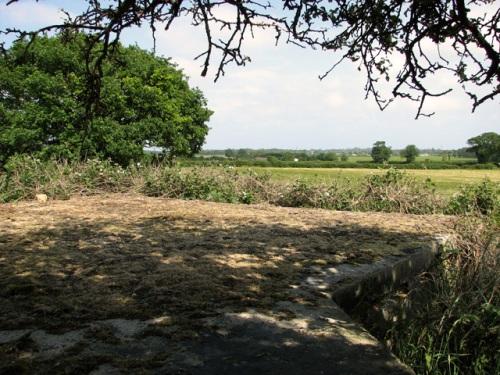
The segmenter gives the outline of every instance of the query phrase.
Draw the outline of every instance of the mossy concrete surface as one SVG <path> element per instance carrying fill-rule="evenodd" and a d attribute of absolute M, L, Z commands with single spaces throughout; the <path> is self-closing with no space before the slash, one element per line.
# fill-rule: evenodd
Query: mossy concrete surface
<path fill-rule="evenodd" d="M 387 268 L 399 264 L 436 245 L 436 235 L 452 233 L 453 219 L 448 217 L 369 213 L 351 213 L 309 209 L 291 209 L 259 205 L 250 206 L 150 198 L 134 195 L 115 194 L 71 199 L 67 201 L 29 202 L 0 205 L 0 372 L 23 373 L 107 373 L 278 374 L 412 374 L 411 370 L 402 364 L 365 330 L 353 321 L 333 300 L 335 293 L 361 283 L 365 275 L 387 274 Z M 424 262 L 411 272 L 428 265 Z"/>

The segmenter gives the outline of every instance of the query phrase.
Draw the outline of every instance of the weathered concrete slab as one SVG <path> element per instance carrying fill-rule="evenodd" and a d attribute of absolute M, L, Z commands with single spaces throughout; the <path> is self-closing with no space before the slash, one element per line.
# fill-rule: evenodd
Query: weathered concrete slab
<path fill-rule="evenodd" d="M 24 337 L 30 333 L 31 333 L 31 330 L 27 329 L 21 329 L 19 330 L 12 330 L 0 331 L 0 345 L 18 341 L 19 340 Z"/>
<path fill-rule="evenodd" d="M 46 373 L 257 374 L 413 374 L 410 370 L 344 311 L 362 301 L 387 291 L 429 266 L 439 248 L 436 233 L 450 233 L 450 219 L 445 217 L 354 213 L 179 201 L 132 196 L 112 195 L 65 201 L 0 205 L 0 365 L 0 373 Z"/>
<path fill-rule="evenodd" d="M 120 319 L 120 327 L 129 326 L 134 327 L 124 340 L 104 340 L 99 335 L 95 335 L 95 326 L 57 334 L 50 334 L 44 331 L 36 330 L 29 335 L 36 347 L 29 353 L 33 360 L 48 364 L 60 361 L 62 357 L 86 359 L 91 363 L 97 358 L 106 363 L 97 362 L 90 374 L 122 373 L 112 364 L 131 360 L 141 368 L 141 372 L 156 374 L 174 373 L 187 374 L 298 374 L 414 374 L 409 368 L 401 363 L 367 332 L 351 320 L 330 298 L 323 298 L 320 304 L 310 306 L 286 302 L 279 303 L 267 314 L 250 311 L 238 313 L 224 313 L 207 321 L 208 330 L 200 331 L 196 340 L 180 340 L 173 347 L 166 337 L 152 336 L 139 337 L 152 325 L 151 321 L 142 321 Z M 148 369 L 147 361 L 154 361 L 155 356 L 168 357 L 159 367 Z M 3 344 L 13 344 L 21 337 L 12 335 L 10 340 Z M 118 331 L 114 339 L 125 338 Z M 42 374 L 36 368 L 32 368 L 29 372 Z M 0 335 L 6 336 L 10 331 L 0 331 Z M 304 290 L 298 288 L 298 293 L 303 294 Z M 78 350 L 73 350 L 78 344 Z"/>
<path fill-rule="evenodd" d="M 226 314 L 212 321 L 216 332 L 205 333 L 198 341 L 184 344 L 182 352 L 172 358 L 170 363 L 161 368 L 156 372 L 200 374 L 328 374 L 413 374 L 412 370 L 400 362 L 370 334 L 356 323 L 328 298 L 315 305 L 305 305 L 288 302 L 279 303 L 267 314 L 250 311 L 239 313 Z"/>
<path fill-rule="evenodd" d="M 48 333 L 43 330 L 36 330 L 31 333 L 29 337 L 36 346 L 38 355 L 45 357 L 54 357 L 73 347 L 82 341 L 84 332 L 81 330 L 77 330 L 66 332 L 62 334 L 52 334 Z"/>

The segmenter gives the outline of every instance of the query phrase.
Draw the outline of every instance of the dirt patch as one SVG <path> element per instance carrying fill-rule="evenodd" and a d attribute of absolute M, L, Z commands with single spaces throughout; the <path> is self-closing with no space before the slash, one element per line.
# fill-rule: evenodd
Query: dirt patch
<path fill-rule="evenodd" d="M 420 216 L 374 213 L 352 213 L 310 209 L 290 209 L 261 205 L 251 206 L 175 200 L 116 194 L 42 203 L 28 202 L 0 205 L 0 330 L 43 329 L 45 335 L 62 333 L 89 323 L 106 319 L 127 319 L 154 320 L 156 329 L 171 342 L 195 338 L 210 319 L 224 312 L 239 313 L 251 308 L 258 313 L 271 314 L 279 319 L 289 319 L 285 312 L 271 311 L 278 301 L 298 302 L 312 306 L 317 303 L 314 298 L 298 296 L 293 288 L 320 267 L 351 263 L 369 263 L 389 255 L 404 255 L 406 250 L 428 241 L 438 233 L 449 232 L 453 220 L 443 216 Z M 118 338 L 126 337 L 137 328 L 122 320 L 112 320 L 111 328 Z M 98 333 L 104 337 L 109 333 L 101 327 Z"/>

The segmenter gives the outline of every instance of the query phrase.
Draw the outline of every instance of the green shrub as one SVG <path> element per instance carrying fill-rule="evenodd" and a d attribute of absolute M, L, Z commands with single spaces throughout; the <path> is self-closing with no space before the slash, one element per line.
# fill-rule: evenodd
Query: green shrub
<path fill-rule="evenodd" d="M 325 193 L 321 187 L 314 186 L 301 179 L 298 179 L 287 189 L 280 195 L 277 201 L 277 205 L 288 207 L 320 207 L 324 208 L 324 198 L 326 198 Z"/>
<path fill-rule="evenodd" d="M 146 195 L 155 196 L 163 196 L 172 198 L 193 199 L 209 200 L 210 201 L 234 203 L 239 202 L 248 204 L 257 201 L 263 191 L 253 187 L 249 182 L 253 178 L 241 175 L 228 169 L 222 170 L 218 170 L 195 168 L 188 170 L 182 170 L 178 168 L 159 167 L 145 173 L 144 178 L 144 183 L 140 191 Z"/>
<path fill-rule="evenodd" d="M 129 169 L 124 169 L 108 161 L 103 161 L 95 159 L 82 163 L 72 163 L 53 160 L 44 161 L 30 156 L 20 155 L 10 158 L 0 179 L 0 201 L 5 202 L 26 199 L 33 199 L 36 194 L 42 193 L 53 199 L 67 199 L 73 194 L 93 194 L 105 192 L 120 192 L 129 191 L 133 184 Z"/>
<path fill-rule="evenodd" d="M 360 202 L 360 209 L 364 211 L 373 211 L 394 212 L 418 214 L 428 214 L 438 212 L 442 209 L 442 202 L 435 193 L 434 185 L 428 179 L 424 184 L 405 172 L 391 168 L 383 174 L 375 174 L 367 176 L 363 183 L 363 192 Z"/>
<path fill-rule="evenodd" d="M 33 199 L 36 194 L 45 194 L 50 197 L 56 197 L 62 199 L 67 199 L 73 192 L 73 188 L 68 180 L 72 170 L 71 166 L 66 163 L 58 163 L 54 161 L 48 162 L 43 162 L 39 159 L 23 155 L 17 155 L 9 159 L 9 161 L 5 166 L 5 172 L 2 176 L 0 187 L 0 201 L 5 202 L 26 199 Z"/>
<path fill-rule="evenodd" d="M 82 193 L 115 192 L 127 191 L 132 183 L 130 179 L 130 170 L 122 168 L 120 165 L 115 164 L 108 160 L 91 159 L 84 163 L 74 163 L 73 165 L 71 177 L 73 185 L 78 186 L 83 189 Z"/>
<path fill-rule="evenodd" d="M 241 193 L 238 200 L 240 203 L 249 204 L 253 203 L 256 200 L 251 192 L 245 192 L 245 191 Z"/>
<path fill-rule="evenodd" d="M 271 174 L 267 173 L 257 173 L 251 169 L 240 172 L 236 172 L 231 168 L 226 169 L 226 170 L 231 180 L 235 182 L 237 191 L 240 196 L 247 195 L 252 195 L 252 203 L 259 202 L 274 202 L 282 189 L 282 185 L 273 184 L 271 181 Z M 243 204 L 248 202 L 242 201 Z"/>
<path fill-rule="evenodd" d="M 327 193 L 329 200 L 328 208 L 343 211 L 352 211 L 356 210 L 359 204 L 361 193 L 354 183 L 347 179 L 341 183 L 335 180 L 329 185 L 327 189 Z"/>
<path fill-rule="evenodd" d="M 147 169 L 143 175 L 143 184 L 138 191 L 148 196 L 163 196 L 173 198 L 179 198 L 182 192 L 182 177 L 180 174 L 180 170 L 161 166 L 153 167 Z"/>
<path fill-rule="evenodd" d="M 165 163 L 130 164 L 126 169 L 109 161 L 95 159 L 84 162 L 58 162 L 54 160 L 44 161 L 28 156 L 16 156 L 11 159 L 0 176 L 0 201 L 5 202 L 23 199 L 33 199 L 37 193 L 45 193 L 50 198 L 66 199 L 73 194 L 93 194 L 105 192 L 139 192 L 145 195 L 184 199 L 196 199 L 234 203 L 251 203 L 266 202 L 281 206 L 318 208 L 353 211 L 376 211 L 421 214 L 443 212 L 451 214 L 478 213 L 498 218 L 498 185 L 485 181 L 479 185 L 466 187 L 446 205 L 435 193 L 434 186 L 430 180 L 424 183 L 418 181 L 405 172 L 390 168 L 385 173 L 367 176 L 361 184 L 334 180 L 330 183 L 321 184 L 300 180 L 288 185 L 271 182 L 270 174 L 258 174 L 251 170 L 239 171 L 230 166 L 219 168 L 187 167 L 183 168 L 171 167 Z"/>
<path fill-rule="evenodd" d="M 358 189 L 349 186 L 349 182 L 345 183 L 339 183 L 335 180 L 330 184 L 315 184 L 299 179 L 294 183 L 284 188 L 282 192 L 274 203 L 279 206 L 294 207 L 302 207 L 319 208 L 339 210 L 356 210 L 359 197 L 359 193 Z"/>
<path fill-rule="evenodd" d="M 446 213 L 453 214 L 459 214 L 476 213 L 492 217 L 499 223 L 500 200 L 499 202 L 500 192 L 500 184 L 498 184 L 486 179 L 479 183 L 466 185 L 461 187 L 459 192 L 452 197 L 446 208 Z"/>

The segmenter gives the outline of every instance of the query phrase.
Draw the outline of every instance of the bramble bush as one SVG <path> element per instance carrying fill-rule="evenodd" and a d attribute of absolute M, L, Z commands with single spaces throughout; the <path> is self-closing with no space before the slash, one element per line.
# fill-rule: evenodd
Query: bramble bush
<path fill-rule="evenodd" d="M 108 192 L 122 192 L 129 191 L 133 185 L 130 169 L 125 169 L 109 161 L 104 161 L 93 159 L 83 163 L 72 163 L 65 161 L 59 162 L 54 160 L 48 161 L 43 161 L 37 158 L 24 155 L 18 155 L 9 159 L 4 172 L 0 174 L 0 202 L 5 202 L 28 199 L 33 199 L 36 194 L 42 193 L 53 199 L 66 199 L 75 194 L 94 194 Z"/>
<path fill-rule="evenodd" d="M 462 186 L 457 194 L 452 197 L 447 206 L 445 212 L 449 214 L 456 214 L 463 215 L 469 213 L 475 213 L 491 217 L 498 223 L 500 223 L 500 186 L 487 179 L 477 184 L 471 184 Z"/>
<path fill-rule="evenodd" d="M 417 214 L 430 214 L 442 211 L 443 201 L 435 194 L 435 187 L 430 179 L 422 183 L 405 172 L 392 168 L 387 170 L 385 174 L 379 174 L 368 175 L 365 179 L 362 185 L 363 191 L 360 200 L 360 210 L 365 211 L 372 211 L 395 212 Z"/>
<path fill-rule="evenodd" d="M 250 204 L 256 202 L 268 201 L 268 193 L 272 190 L 269 177 L 255 174 L 243 174 L 227 168 L 217 170 L 198 168 L 186 169 L 172 168 L 164 166 L 145 167 L 142 175 L 144 180 L 138 190 L 148 196 L 162 196 L 171 198 L 207 200 L 221 202 Z"/>
<path fill-rule="evenodd" d="M 334 180 L 329 184 L 313 184 L 298 178 L 298 180 L 287 186 L 282 187 L 276 201 L 270 202 L 276 205 L 288 207 L 302 207 L 319 208 L 339 210 L 345 210 L 349 211 L 356 210 L 360 195 L 359 189 L 354 185 L 350 185 L 348 181 L 339 182 Z"/>
<path fill-rule="evenodd" d="M 289 184 L 272 182 L 269 174 L 258 174 L 250 170 L 238 171 L 231 167 L 214 168 L 190 167 L 179 168 L 170 166 L 166 163 L 131 164 L 125 168 L 108 160 L 93 159 L 83 162 L 62 162 L 54 160 L 44 161 L 28 156 L 15 156 L 6 164 L 4 172 L 0 172 L 0 201 L 4 202 L 34 198 L 36 194 L 43 193 L 52 199 L 66 199 L 75 194 L 96 194 L 106 192 L 136 192 L 151 196 L 162 196 L 170 198 L 195 199 L 234 203 L 255 203 L 264 202 L 279 206 L 320 208 L 353 211 L 374 211 L 419 214 L 440 213 L 455 214 L 474 213 L 498 218 L 499 208 L 499 185 L 487 180 L 479 184 L 466 186 L 448 201 L 436 194 L 433 183 L 429 180 L 422 183 L 405 172 L 391 168 L 384 173 L 366 176 L 361 183 L 333 180 L 329 183 L 313 183 L 299 179 Z"/>

